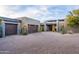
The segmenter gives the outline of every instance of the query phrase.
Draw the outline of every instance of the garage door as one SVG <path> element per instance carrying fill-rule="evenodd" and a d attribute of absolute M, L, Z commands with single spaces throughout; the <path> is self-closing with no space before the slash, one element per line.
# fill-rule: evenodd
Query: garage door
<path fill-rule="evenodd" d="M 17 24 L 12 24 L 6 23 L 5 26 L 5 35 L 7 36 L 8 35 L 12 35 L 17 34 Z"/>
<path fill-rule="evenodd" d="M 38 25 L 28 25 L 28 32 L 31 33 L 38 32 Z"/>

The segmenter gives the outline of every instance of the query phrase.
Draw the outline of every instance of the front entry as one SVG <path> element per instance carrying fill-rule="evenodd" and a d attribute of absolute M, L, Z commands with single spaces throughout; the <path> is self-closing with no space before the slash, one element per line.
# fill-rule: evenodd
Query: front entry
<path fill-rule="evenodd" d="M 47 31 L 51 31 L 56 32 L 56 24 L 48 24 L 47 27 Z"/>
<path fill-rule="evenodd" d="M 47 31 L 52 31 L 52 25 L 47 25 Z"/>

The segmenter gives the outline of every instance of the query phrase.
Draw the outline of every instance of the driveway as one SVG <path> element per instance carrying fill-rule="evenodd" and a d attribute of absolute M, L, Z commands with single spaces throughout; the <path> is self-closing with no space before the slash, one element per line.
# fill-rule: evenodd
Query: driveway
<path fill-rule="evenodd" d="M 11 53 L 26 54 L 61 54 L 61 53 L 65 54 L 65 53 L 69 54 L 73 53 L 71 54 L 79 53 L 79 34 L 64 34 L 64 35 L 59 33 L 53 32 L 40 32 L 38 33 L 34 33 L 26 35 L 22 36 L 24 35 L 18 35 L 8 36 L 4 38 L 0 38 L 0 53 Z"/>

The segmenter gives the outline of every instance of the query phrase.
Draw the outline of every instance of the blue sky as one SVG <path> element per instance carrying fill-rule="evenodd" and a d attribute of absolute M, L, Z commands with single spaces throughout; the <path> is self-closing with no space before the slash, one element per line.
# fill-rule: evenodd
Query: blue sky
<path fill-rule="evenodd" d="M 68 16 L 69 11 L 71 11 L 75 9 L 79 9 L 79 6 L 77 5 L 2 5 L 4 6 L 0 6 L 0 16 L 8 17 L 13 18 L 24 17 L 22 16 L 27 17 L 28 17 L 36 19 L 42 22 L 44 22 L 46 20 L 51 20 L 58 19 L 62 19 L 66 17 L 67 14 Z"/>

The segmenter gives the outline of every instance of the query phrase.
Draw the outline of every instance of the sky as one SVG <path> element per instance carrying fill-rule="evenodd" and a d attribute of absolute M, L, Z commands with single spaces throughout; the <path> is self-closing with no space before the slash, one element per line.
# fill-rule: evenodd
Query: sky
<path fill-rule="evenodd" d="M 39 22 L 43 22 L 47 20 L 51 20 L 64 19 L 69 13 L 69 11 L 71 11 L 75 9 L 79 9 L 79 5 L 0 5 L 0 16 L 5 17 L 13 18 L 24 17 L 28 17 L 41 21 Z"/>

